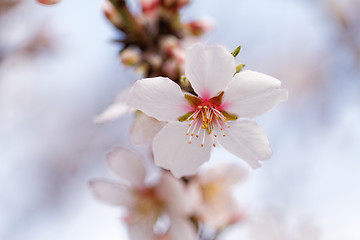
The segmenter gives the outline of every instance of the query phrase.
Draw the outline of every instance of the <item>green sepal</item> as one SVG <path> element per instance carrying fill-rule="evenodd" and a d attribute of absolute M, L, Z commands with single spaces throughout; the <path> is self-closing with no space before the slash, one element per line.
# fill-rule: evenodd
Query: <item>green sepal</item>
<path fill-rule="evenodd" d="M 224 91 L 221 92 L 216 96 L 210 99 L 209 101 L 213 104 L 217 106 L 219 106 L 222 102 L 222 98 L 224 94 Z"/>
<path fill-rule="evenodd" d="M 194 112 L 190 112 L 188 113 L 187 113 L 184 115 L 178 118 L 178 121 L 183 122 L 187 120 L 193 113 Z"/>
<path fill-rule="evenodd" d="M 197 97 L 193 95 L 187 94 L 185 93 L 184 95 L 185 99 L 189 102 L 191 106 L 196 107 L 202 103 L 202 102 L 201 98 Z"/>
<path fill-rule="evenodd" d="M 236 58 L 239 53 L 241 49 L 241 45 L 237 47 L 234 51 L 235 52 L 230 53 Z"/>
<path fill-rule="evenodd" d="M 235 114 L 226 112 L 227 111 L 222 110 L 220 111 L 226 119 L 227 120 L 231 121 L 239 119 L 237 118 L 239 117 Z"/>

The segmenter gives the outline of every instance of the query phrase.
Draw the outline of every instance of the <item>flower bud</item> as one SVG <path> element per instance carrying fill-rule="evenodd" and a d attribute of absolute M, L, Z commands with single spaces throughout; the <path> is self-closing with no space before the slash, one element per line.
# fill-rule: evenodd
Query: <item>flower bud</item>
<path fill-rule="evenodd" d="M 177 11 L 179 10 L 188 4 L 189 4 L 190 0 L 164 0 L 163 2 L 162 0 L 163 7 L 169 9 L 174 10 L 172 11 Z"/>
<path fill-rule="evenodd" d="M 143 76 L 145 76 L 149 71 L 149 65 L 147 63 L 143 62 L 139 64 L 138 64 L 135 69 L 135 72 Z"/>
<path fill-rule="evenodd" d="M 174 59 L 170 59 L 166 61 L 165 62 L 162 67 L 162 71 L 166 74 L 166 76 L 172 79 L 175 79 L 177 77 L 179 70 L 178 63 Z"/>
<path fill-rule="evenodd" d="M 62 0 L 37 0 L 37 2 L 45 5 L 54 5 L 60 2 Z"/>
<path fill-rule="evenodd" d="M 161 61 L 163 61 L 160 55 L 156 53 L 152 52 L 145 52 L 143 55 L 143 57 L 150 65 L 153 70 L 156 69 L 160 68 L 163 62 Z"/>
<path fill-rule="evenodd" d="M 213 28 L 214 24 L 212 20 L 203 18 L 195 21 L 192 21 L 186 24 L 185 26 L 188 31 L 191 35 L 197 36 L 201 36 L 203 34 L 207 31 L 211 30 Z"/>
<path fill-rule="evenodd" d="M 123 22 L 121 17 L 116 10 L 112 3 L 107 0 L 105 0 L 102 5 L 102 8 L 107 19 L 116 27 L 120 29 L 123 28 Z"/>
<path fill-rule="evenodd" d="M 236 68 L 236 73 L 239 73 L 241 70 L 242 72 L 242 70 L 246 65 L 241 63 L 237 65 Z"/>
<path fill-rule="evenodd" d="M 124 49 L 120 52 L 120 57 L 123 64 L 127 66 L 133 66 L 137 64 L 140 60 L 141 57 L 139 53 L 135 48 L 129 47 Z"/>
<path fill-rule="evenodd" d="M 162 38 L 161 39 L 159 45 L 161 50 L 167 55 L 172 55 L 173 49 L 178 47 L 179 43 L 179 39 L 172 35 L 168 35 Z"/>
<path fill-rule="evenodd" d="M 142 12 L 146 15 L 153 15 L 159 8 L 160 4 L 160 0 L 141 0 Z"/>

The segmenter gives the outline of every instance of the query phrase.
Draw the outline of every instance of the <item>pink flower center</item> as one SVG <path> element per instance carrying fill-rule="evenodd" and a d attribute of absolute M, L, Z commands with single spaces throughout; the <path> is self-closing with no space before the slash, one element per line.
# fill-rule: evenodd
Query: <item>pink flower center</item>
<path fill-rule="evenodd" d="M 185 95 L 185 97 L 193 108 L 194 110 L 183 116 L 179 118 L 179 121 L 185 121 L 189 122 L 189 127 L 186 135 L 189 135 L 189 139 L 188 143 L 191 144 L 193 137 L 199 138 L 201 134 L 202 139 L 201 146 L 204 147 L 205 135 L 207 134 L 211 136 L 213 141 L 213 145 L 215 148 L 215 141 L 218 135 L 219 131 L 224 138 L 226 135 L 223 131 L 224 128 L 230 128 L 229 123 L 228 125 L 227 120 L 233 120 L 238 119 L 236 115 L 227 113 L 222 107 L 221 103 L 224 92 L 221 92 L 220 94 L 208 100 L 204 100 L 199 97 L 194 96 L 190 95 Z"/>

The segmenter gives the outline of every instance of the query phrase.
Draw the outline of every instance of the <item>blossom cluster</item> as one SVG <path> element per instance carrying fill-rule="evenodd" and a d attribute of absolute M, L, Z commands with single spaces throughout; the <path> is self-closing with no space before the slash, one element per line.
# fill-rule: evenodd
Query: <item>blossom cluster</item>
<path fill-rule="evenodd" d="M 134 112 L 136 116 L 129 136 L 133 143 L 144 143 L 151 146 L 150 163 L 162 169 L 156 181 L 146 182 L 146 169 L 141 163 L 145 161 L 135 153 L 121 148 L 114 149 L 108 156 L 108 165 L 123 182 L 117 183 L 97 180 L 91 181 L 91 187 L 98 198 L 111 204 L 123 206 L 127 210 L 124 219 L 131 239 L 206 239 L 209 235 L 216 236 L 229 226 L 242 220 L 245 216 L 244 211 L 233 199 L 231 187 L 245 178 L 247 174 L 243 168 L 237 165 L 227 163 L 205 171 L 200 165 L 209 160 L 212 148 L 220 145 L 255 168 L 260 167 L 260 162 L 269 159 L 272 153 L 268 139 L 263 129 L 251 120 L 287 99 L 287 90 L 281 88 L 281 82 L 273 77 L 249 70 L 243 71 L 244 65 L 235 61 L 240 49 L 231 52 L 219 45 L 205 46 L 194 39 L 208 29 L 208 25 L 200 22 L 182 23 L 179 19 L 179 11 L 188 1 L 166 1 L 150 0 L 141 2 L 143 11 L 138 15 L 132 15 L 126 6 L 117 1 L 106 2 L 104 6 L 105 16 L 126 36 L 118 42 L 124 43 L 120 55 L 123 64 L 133 67 L 145 77 L 120 93 L 114 103 L 102 114 L 96 118 L 96 122 L 100 123 L 115 119 L 125 113 Z"/>
<path fill-rule="evenodd" d="M 94 120 L 101 123 L 118 118 L 125 113 L 135 113 L 135 119 L 130 132 L 130 138 L 133 144 L 147 144 L 151 153 L 146 157 L 118 146 L 107 155 L 107 164 L 120 180 L 116 181 L 102 180 L 92 180 L 90 185 L 96 197 L 106 202 L 126 209 L 123 219 L 127 226 L 129 235 L 132 240 L 154 239 L 158 240 L 197 239 L 213 239 L 225 229 L 233 224 L 241 221 L 246 215 L 242 207 L 237 204 L 232 195 L 232 187 L 246 178 L 247 171 L 238 165 L 227 163 L 211 168 L 201 166 L 209 160 L 212 149 L 221 146 L 256 169 L 261 166 L 260 162 L 269 159 L 273 153 L 264 130 L 255 123 L 252 119 L 266 112 L 287 99 L 287 90 L 281 88 L 281 82 L 275 78 L 261 73 L 243 69 L 244 65 L 235 61 L 241 47 L 232 52 L 219 45 L 206 46 L 197 42 L 199 37 L 212 26 L 209 22 L 201 20 L 182 23 L 179 11 L 188 4 L 190 0 L 141 0 L 141 13 L 132 13 L 124 0 L 109 0 L 104 3 L 103 8 L 106 17 L 122 34 L 122 38 L 115 41 L 121 44 L 120 57 L 123 64 L 132 67 L 144 77 L 120 93 L 113 104 Z M 154 168 L 158 169 L 156 179 L 149 179 L 149 173 Z"/>
<path fill-rule="evenodd" d="M 125 35 L 115 41 L 122 44 L 120 55 L 121 61 L 125 65 L 134 67 L 136 71 L 143 75 L 148 77 L 167 76 L 178 82 L 184 72 L 184 66 L 185 54 L 184 49 L 212 27 L 212 22 L 207 19 L 201 19 L 188 22 L 182 22 L 179 11 L 189 3 L 189 0 L 141 0 L 141 13 L 132 13 L 127 6 L 125 0 L 106 0 L 103 5 L 105 15 L 112 24 Z"/>
<path fill-rule="evenodd" d="M 247 174 L 244 169 L 236 165 L 223 165 L 203 171 L 199 174 L 185 179 L 178 179 L 168 172 L 162 172 L 155 181 L 146 181 L 146 170 L 142 164 L 142 157 L 128 150 L 118 147 L 107 155 L 107 161 L 110 168 L 121 180 L 117 182 L 106 180 L 94 180 L 89 183 L 95 194 L 99 199 L 116 206 L 123 206 L 127 210 L 123 218 L 127 225 L 129 234 L 131 239 L 183 239 L 194 240 L 199 239 L 196 232 L 204 232 L 208 229 L 219 231 L 242 219 L 244 215 L 242 210 L 237 206 L 231 194 L 231 187 L 245 178 Z"/>

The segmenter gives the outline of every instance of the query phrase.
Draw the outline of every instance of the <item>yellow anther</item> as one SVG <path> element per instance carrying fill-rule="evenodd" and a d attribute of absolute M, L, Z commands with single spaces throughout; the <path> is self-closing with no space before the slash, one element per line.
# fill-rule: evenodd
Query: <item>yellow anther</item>
<path fill-rule="evenodd" d="M 190 144 L 191 144 L 191 141 L 187 142 Z"/>

